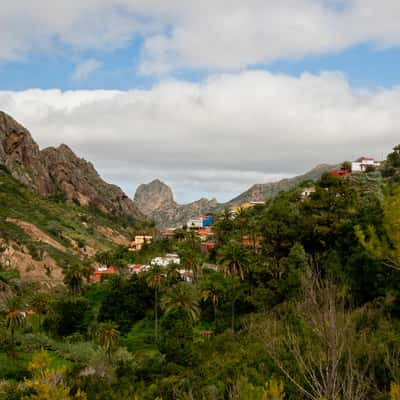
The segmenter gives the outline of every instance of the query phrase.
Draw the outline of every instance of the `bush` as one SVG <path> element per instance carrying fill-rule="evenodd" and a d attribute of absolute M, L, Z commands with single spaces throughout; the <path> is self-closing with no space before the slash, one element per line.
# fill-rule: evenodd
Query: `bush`
<path fill-rule="evenodd" d="M 57 300 L 52 306 L 53 314 L 44 320 L 43 327 L 48 331 L 58 336 L 65 337 L 73 334 L 77 332 L 84 334 L 87 330 L 92 315 L 89 302 L 85 297 L 69 297 L 63 297 Z"/>

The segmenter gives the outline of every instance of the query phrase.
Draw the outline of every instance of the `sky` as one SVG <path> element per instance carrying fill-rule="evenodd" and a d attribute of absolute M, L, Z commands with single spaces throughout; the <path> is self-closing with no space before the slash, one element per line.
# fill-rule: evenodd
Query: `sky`
<path fill-rule="evenodd" d="M 171 186 L 178 201 L 184 203 L 204 197 L 226 201 L 256 183 L 264 183 L 303 173 L 320 163 L 336 163 L 366 155 L 381 159 L 400 141 L 400 2 L 395 0 L 214 0 L 15 0 L 2 4 L 0 18 L 0 109 L 10 114 L 29 129 L 41 148 L 66 143 L 81 157 L 91 161 L 105 180 L 119 185 L 132 197 L 138 185 L 159 178 Z"/>

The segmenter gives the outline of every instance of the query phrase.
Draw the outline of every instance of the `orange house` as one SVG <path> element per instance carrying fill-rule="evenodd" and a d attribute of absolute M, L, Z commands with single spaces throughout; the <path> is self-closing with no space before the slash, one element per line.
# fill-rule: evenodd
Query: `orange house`
<path fill-rule="evenodd" d="M 96 271 L 92 276 L 92 281 L 97 282 L 101 281 L 101 277 L 104 275 L 111 275 L 116 273 L 117 271 L 116 267 L 110 266 L 105 267 L 101 266 L 102 267 L 98 267 Z"/>

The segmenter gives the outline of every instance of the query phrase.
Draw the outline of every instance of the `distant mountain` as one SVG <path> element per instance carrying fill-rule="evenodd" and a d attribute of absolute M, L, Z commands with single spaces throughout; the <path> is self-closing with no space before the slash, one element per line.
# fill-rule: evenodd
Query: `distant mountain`
<path fill-rule="evenodd" d="M 187 222 L 188 219 L 198 216 L 216 209 L 218 203 L 216 199 L 208 200 L 204 198 L 189 204 L 181 205 L 175 202 L 171 188 L 157 179 L 147 184 L 142 184 L 137 188 L 134 199 L 140 210 L 146 215 L 154 219 L 160 228 L 164 228 L 180 226 Z"/>
<path fill-rule="evenodd" d="M 38 146 L 34 141 L 29 131 L 4 112 L 0 112 L 0 166 L 6 167 L 12 177 L 25 186 L 43 196 L 50 196 L 61 195 L 70 200 L 74 200 L 83 206 L 89 206 L 97 208 L 105 213 L 129 217 L 135 220 L 143 219 L 143 215 L 135 204 L 119 187 L 104 182 L 91 163 L 77 157 L 67 145 L 63 144 L 57 148 L 51 147 L 40 151 Z"/>
<path fill-rule="evenodd" d="M 288 190 L 297 186 L 302 182 L 309 180 L 315 180 L 320 179 L 321 175 L 332 170 L 337 167 L 337 165 L 319 164 L 305 174 L 281 180 L 276 182 L 260 184 L 256 184 L 243 193 L 226 203 L 224 205 L 229 207 L 233 206 L 237 206 L 246 202 L 253 201 L 263 201 L 266 199 L 275 197 L 279 192 Z"/>
<path fill-rule="evenodd" d="M 233 199 L 225 203 L 218 203 L 216 199 L 201 199 L 192 203 L 181 205 L 175 202 L 171 188 L 169 186 L 157 179 L 147 184 L 140 185 L 137 190 L 134 199 L 140 210 L 146 215 L 154 219 L 160 228 L 175 227 L 179 227 L 186 223 L 188 219 L 197 217 L 209 212 L 219 212 L 226 208 L 237 206 L 250 201 L 263 201 L 269 198 L 275 197 L 279 192 L 288 190 L 307 180 L 316 180 L 320 178 L 323 173 L 330 171 L 336 167 L 328 164 L 320 164 L 305 174 L 276 182 L 254 185 L 246 191 Z"/>

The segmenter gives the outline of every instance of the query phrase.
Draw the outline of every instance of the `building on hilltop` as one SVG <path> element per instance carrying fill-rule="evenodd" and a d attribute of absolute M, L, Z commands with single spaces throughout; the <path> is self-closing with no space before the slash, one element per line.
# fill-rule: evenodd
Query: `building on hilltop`
<path fill-rule="evenodd" d="M 368 172 L 369 170 L 373 170 L 377 168 L 381 165 L 381 162 L 377 161 L 373 158 L 367 157 L 360 157 L 355 161 L 351 163 L 351 166 L 352 172 Z"/>
<path fill-rule="evenodd" d="M 300 195 L 302 200 L 303 200 L 308 197 L 312 195 L 312 194 L 316 192 L 316 190 L 315 186 L 309 186 L 311 187 L 306 187 L 302 189 L 302 191 Z"/>

